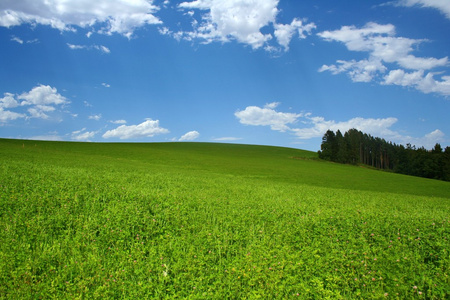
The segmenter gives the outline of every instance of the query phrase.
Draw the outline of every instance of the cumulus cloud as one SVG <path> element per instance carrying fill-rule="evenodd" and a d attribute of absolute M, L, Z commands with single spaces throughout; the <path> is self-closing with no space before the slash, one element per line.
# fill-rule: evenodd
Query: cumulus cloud
<path fill-rule="evenodd" d="M 112 130 L 107 131 L 102 137 L 106 139 L 108 138 L 131 139 L 150 137 L 152 137 L 156 135 L 165 134 L 169 133 L 169 130 L 159 126 L 159 120 L 146 119 L 144 122 L 137 125 L 122 125 Z"/>
<path fill-rule="evenodd" d="M 434 89 L 422 88 L 418 84 L 404 85 L 408 80 L 401 81 L 403 86 L 412 86 L 423 92 L 427 90 L 445 95 L 449 95 L 445 88 L 446 80 L 443 75 L 442 80 L 434 79 L 433 74 L 423 75 L 423 71 L 441 67 L 445 67 L 449 65 L 448 57 L 441 58 L 425 57 L 417 57 L 411 54 L 414 50 L 414 47 L 427 40 L 412 39 L 395 36 L 395 27 L 391 24 L 382 25 L 375 23 L 369 23 L 360 29 L 353 26 L 343 26 L 341 29 L 333 31 L 324 31 L 318 34 L 322 38 L 327 41 L 335 41 L 343 43 L 349 51 L 366 52 L 369 54 L 369 58 L 358 61 L 354 60 L 347 61 L 338 59 L 337 64 L 327 65 L 323 65 L 319 70 L 319 72 L 329 71 L 333 74 L 346 73 L 355 82 L 369 82 L 376 79 L 380 79 L 381 75 L 388 71 L 392 64 L 398 68 L 406 69 L 416 71 L 408 74 L 420 74 L 417 72 L 422 72 L 422 77 L 434 82 L 426 84 L 436 86 Z M 382 83 L 387 84 L 397 84 L 398 80 L 392 80 L 391 76 L 400 75 L 398 71 L 388 75 Z M 405 73 L 405 71 L 398 69 Z"/>
<path fill-rule="evenodd" d="M 0 98 L 0 108 L 15 108 L 15 107 L 19 106 L 19 104 L 17 100 L 15 99 L 15 95 L 10 93 L 4 93 L 4 97 L 2 98 Z"/>
<path fill-rule="evenodd" d="M 444 95 L 450 95 L 450 76 L 442 76 L 442 80 L 436 80 L 433 73 L 428 73 L 425 75 L 423 70 L 408 73 L 403 70 L 397 69 L 389 72 L 384 78 L 382 84 L 391 85 L 398 85 L 408 87 L 408 86 L 413 87 L 425 93 L 438 93 Z"/>
<path fill-rule="evenodd" d="M 291 40 L 297 31 L 300 38 L 304 38 L 306 33 L 308 35 L 315 26 L 314 24 L 304 24 L 301 20 L 295 19 L 289 24 L 276 24 L 276 17 L 279 11 L 277 7 L 280 0 L 233 0 L 223 1 L 201 0 L 197 0 L 189 2 L 183 2 L 179 4 L 179 8 L 187 10 L 187 15 L 193 18 L 192 25 L 194 30 L 186 32 L 172 32 L 166 27 L 160 29 L 160 33 L 173 35 L 177 39 L 182 39 L 190 40 L 197 39 L 201 40 L 205 43 L 210 43 L 215 41 L 222 42 L 227 42 L 234 40 L 240 43 L 248 45 L 254 49 L 258 49 L 266 45 L 266 49 L 271 50 L 275 48 L 266 44 L 273 39 L 273 35 L 269 33 L 263 33 L 262 29 L 267 26 L 274 26 L 274 34 L 279 44 L 287 51 Z M 201 12 L 201 18 L 195 18 L 197 10 Z"/>
<path fill-rule="evenodd" d="M 244 110 L 235 112 L 235 116 L 239 119 L 240 123 L 247 125 L 260 126 L 270 126 L 272 130 L 282 131 L 283 132 L 290 129 L 287 125 L 295 123 L 301 114 L 288 113 L 278 112 L 274 109 L 280 104 L 277 101 L 272 103 L 266 104 L 263 108 L 255 106 L 247 106 Z"/>
<path fill-rule="evenodd" d="M 239 120 L 243 124 L 257 126 L 269 126 L 272 130 L 284 132 L 289 132 L 299 139 L 303 140 L 322 137 L 325 133 L 328 130 L 345 132 L 353 128 L 372 135 L 384 138 L 393 142 L 404 144 L 409 143 L 414 144 L 419 146 L 432 147 L 435 143 L 444 141 L 444 135 L 440 130 L 436 130 L 422 137 L 412 137 L 407 135 L 403 135 L 390 128 L 399 121 L 395 117 L 383 118 L 366 118 L 356 117 L 346 121 L 327 120 L 323 117 L 318 116 L 314 116 L 310 113 L 302 113 L 296 114 L 283 112 L 279 112 L 275 110 L 279 103 L 275 105 L 272 103 L 262 108 L 255 106 L 249 106 L 242 111 L 235 113 Z"/>
<path fill-rule="evenodd" d="M 190 131 L 183 135 L 179 140 L 180 141 L 192 141 L 196 139 L 200 136 L 200 133 L 197 131 Z"/>
<path fill-rule="evenodd" d="M 301 39 L 306 38 L 306 34 L 311 34 L 311 31 L 316 28 L 314 23 L 303 24 L 303 21 L 299 20 L 296 18 L 289 24 L 275 24 L 274 27 L 275 29 L 274 34 L 279 44 L 284 47 L 285 51 L 289 51 L 289 45 L 296 31 Z"/>
<path fill-rule="evenodd" d="M 190 2 L 182 2 L 179 6 L 180 8 L 206 10 L 207 12 L 203 17 L 202 23 L 189 34 L 191 37 L 203 39 L 208 43 L 214 41 L 220 41 L 224 42 L 232 38 L 242 43 L 248 44 L 255 49 L 260 48 L 264 43 L 273 37 L 269 34 L 265 34 L 261 33 L 261 28 L 271 23 L 275 22 L 277 11 L 278 0 L 236 0 L 222 1 L 198 0 Z"/>
<path fill-rule="evenodd" d="M 27 92 L 17 95 L 10 93 L 4 93 L 4 97 L 0 99 L 0 119 L 3 123 L 12 120 L 20 118 L 31 118 L 50 119 L 49 113 L 55 111 L 57 106 L 62 106 L 70 102 L 65 97 L 58 93 L 56 88 L 46 85 L 38 85 Z M 27 109 L 28 115 L 21 112 L 11 111 L 11 109 L 20 109 L 22 107 Z"/>
<path fill-rule="evenodd" d="M 99 0 L 95 1 L 77 0 L 55 0 L 51 1 L 43 0 L 19 0 L 15 1 L 0 1 L 0 26 L 9 27 L 24 24 L 38 24 L 50 26 L 61 31 L 75 31 L 75 27 L 87 28 L 91 28 L 97 25 L 102 28 L 96 31 L 103 34 L 109 34 L 117 33 L 129 37 L 131 37 L 135 29 L 148 24 L 159 24 L 163 23 L 154 15 L 158 10 L 158 7 L 154 5 L 152 0 Z"/>
<path fill-rule="evenodd" d="M 449 20 L 450 18 L 450 2 L 446 0 L 400 0 L 396 4 L 403 6 L 418 6 L 437 9 L 443 13 Z"/>
<path fill-rule="evenodd" d="M 27 110 L 31 118 L 49 119 L 51 117 L 46 113 L 52 112 L 56 110 L 55 106 L 67 104 L 69 103 L 65 97 L 58 93 L 57 89 L 53 87 L 46 85 L 40 85 L 33 88 L 28 92 L 23 93 L 17 96 L 17 100 L 24 100 L 19 104 L 22 106 L 30 106 Z"/>
<path fill-rule="evenodd" d="M 44 106 L 55 105 L 59 105 L 69 103 L 65 97 L 58 93 L 56 88 L 46 85 L 41 85 L 34 87 L 31 91 L 23 93 L 17 97 L 19 100 L 23 100 L 21 103 L 22 106 L 27 105 L 39 105 Z"/>

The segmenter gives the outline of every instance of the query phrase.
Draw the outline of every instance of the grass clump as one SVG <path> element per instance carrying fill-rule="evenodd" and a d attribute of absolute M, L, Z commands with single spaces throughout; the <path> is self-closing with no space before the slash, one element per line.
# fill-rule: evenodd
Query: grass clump
<path fill-rule="evenodd" d="M 449 294 L 450 183 L 399 175 L 318 161 L 315 153 L 285 148 L 240 145 L 183 143 L 141 144 L 99 144 L 0 140 L 0 297 L 5 299 L 72 298 L 101 299 L 116 298 L 216 298 L 331 299 L 354 298 L 445 299 Z"/>

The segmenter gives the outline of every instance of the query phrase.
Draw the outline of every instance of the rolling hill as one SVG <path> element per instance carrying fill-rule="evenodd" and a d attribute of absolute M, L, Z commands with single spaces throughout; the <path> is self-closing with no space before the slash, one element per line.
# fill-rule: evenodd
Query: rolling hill
<path fill-rule="evenodd" d="M 449 249 L 450 183 L 321 161 L 315 153 L 297 149 L 254 145 L 203 143 L 80 143 L 0 139 L 0 298 L 7 298 L 220 298 L 383 298 L 390 294 L 396 297 L 442 299 L 449 295 L 448 274 L 450 267 Z"/>

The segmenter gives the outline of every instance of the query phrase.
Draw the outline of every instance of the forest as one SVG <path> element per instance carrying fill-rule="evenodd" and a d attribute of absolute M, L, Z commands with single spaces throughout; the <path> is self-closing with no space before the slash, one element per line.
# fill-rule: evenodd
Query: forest
<path fill-rule="evenodd" d="M 386 141 L 385 139 L 371 136 L 356 129 L 351 129 L 343 134 L 338 130 L 336 133 L 330 130 L 325 133 L 322 139 L 321 149 L 318 153 L 320 158 L 326 160 L 346 164 L 361 164 L 373 167 L 378 169 L 387 170 L 402 174 L 442 180 L 450 181 L 450 147 L 446 146 L 445 151 L 438 142 L 430 151 L 423 147 L 417 148 L 413 145 L 409 144 L 405 146 Z"/>

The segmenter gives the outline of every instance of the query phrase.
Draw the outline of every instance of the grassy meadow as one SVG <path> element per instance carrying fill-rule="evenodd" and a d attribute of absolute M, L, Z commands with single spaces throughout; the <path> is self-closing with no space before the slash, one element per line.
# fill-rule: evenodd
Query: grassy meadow
<path fill-rule="evenodd" d="M 288 148 L 262 146 L 204 143 L 87 143 L 28 141 L 0 139 L 0 299 L 320 299 L 445 299 L 450 297 L 450 183 L 317 160 L 317 153 Z"/>

